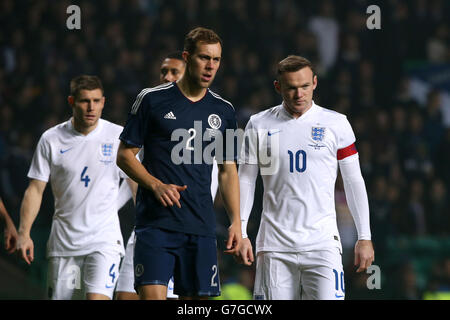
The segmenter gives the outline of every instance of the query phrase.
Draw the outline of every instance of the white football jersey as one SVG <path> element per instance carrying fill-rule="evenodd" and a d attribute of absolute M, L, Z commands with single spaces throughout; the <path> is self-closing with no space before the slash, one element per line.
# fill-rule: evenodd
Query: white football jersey
<path fill-rule="evenodd" d="M 116 157 L 119 144 L 119 136 L 123 128 L 100 118 L 96 128 L 86 136 L 75 130 L 71 119 L 44 132 L 39 141 L 28 174 L 29 178 L 50 182 L 54 197 L 54 204 L 55 210 L 49 239 L 47 245 L 47 256 L 72 256 L 88 254 L 98 250 L 109 249 L 118 250 L 123 256 L 124 250 L 118 215 L 117 202 L 119 183 L 121 177 L 126 178 L 125 174 L 116 166 Z"/>
<path fill-rule="evenodd" d="M 313 102 L 312 106 L 307 112 L 297 119 L 290 115 L 282 104 L 261 112 L 251 117 L 246 128 L 246 135 L 249 139 L 242 149 L 240 163 L 258 164 L 264 185 L 263 208 L 259 230 L 256 241 L 256 251 L 270 251 L 295 252 L 337 247 L 342 251 L 337 225 L 334 196 L 338 167 L 338 149 L 351 150 L 347 147 L 354 145 L 355 136 L 346 116 L 319 106 Z"/>

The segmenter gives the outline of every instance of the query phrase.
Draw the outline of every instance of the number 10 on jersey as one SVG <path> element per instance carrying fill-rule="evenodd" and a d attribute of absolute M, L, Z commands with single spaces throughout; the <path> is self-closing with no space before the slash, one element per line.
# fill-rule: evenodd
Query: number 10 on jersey
<path fill-rule="evenodd" d="M 301 173 L 305 171 L 306 170 L 307 156 L 306 152 L 303 150 L 298 150 L 294 155 L 294 152 L 289 150 L 288 150 L 290 166 L 289 167 L 291 173 L 295 172 L 294 171 L 294 170 Z"/>

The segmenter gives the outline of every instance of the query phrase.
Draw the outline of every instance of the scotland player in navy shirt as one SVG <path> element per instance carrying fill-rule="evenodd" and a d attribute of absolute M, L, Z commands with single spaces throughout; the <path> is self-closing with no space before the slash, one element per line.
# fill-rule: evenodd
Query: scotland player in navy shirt
<path fill-rule="evenodd" d="M 135 286 L 141 299 L 165 299 L 169 278 L 174 274 L 174 293 L 183 297 L 207 297 L 220 295 L 220 289 L 215 236 L 215 216 L 210 188 L 211 181 L 212 157 L 203 156 L 211 150 L 210 144 L 223 137 L 223 148 L 214 150 L 219 166 L 219 187 L 231 223 L 225 253 L 237 255 L 242 238 L 239 209 L 239 184 L 236 166 L 236 148 L 226 148 L 226 129 L 237 129 L 234 107 L 209 89 L 221 62 L 222 41 L 214 31 L 203 28 L 196 28 L 188 33 L 185 39 L 183 57 L 186 63 L 185 75 L 178 81 L 142 90 L 133 105 L 126 125 L 120 137 L 121 141 L 116 162 L 125 173 L 139 184 L 136 202 L 136 236 L 134 262 L 135 270 Z M 143 146 L 145 152 L 142 164 L 134 157 Z"/>

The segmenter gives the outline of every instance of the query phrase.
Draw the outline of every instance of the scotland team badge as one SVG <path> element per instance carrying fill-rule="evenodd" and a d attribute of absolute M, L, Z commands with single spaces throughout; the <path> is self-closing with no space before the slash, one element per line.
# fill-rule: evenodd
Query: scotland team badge
<path fill-rule="evenodd" d="M 218 129 L 221 127 L 221 119 L 218 115 L 214 114 L 210 114 L 208 118 L 208 123 L 210 127 L 217 130 Z"/>
<path fill-rule="evenodd" d="M 312 127 L 312 131 L 311 132 L 312 138 L 315 142 L 319 142 L 323 141 L 325 134 L 325 127 Z"/>

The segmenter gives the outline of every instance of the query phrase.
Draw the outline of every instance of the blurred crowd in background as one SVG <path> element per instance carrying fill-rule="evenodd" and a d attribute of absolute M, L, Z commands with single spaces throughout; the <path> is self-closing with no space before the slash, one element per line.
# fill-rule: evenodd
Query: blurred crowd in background
<path fill-rule="evenodd" d="M 244 128 L 251 115 L 282 102 L 273 88 L 276 63 L 290 54 L 303 55 L 317 66 L 318 85 L 313 101 L 322 106 L 346 114 L 355 132 L 362 170 L 369 196 L 372 234 L 375 248 L 375 263 L 381 270 L 381 289 L 367 290 L 368 273 L 356 274 L 353 264 L 353 249 L 356 233 L 346 202 L 341 180 L 336 183 L 336 210 L 344 251 L 346 295 L 350 299 L 407 299 L 450 298 L 450 98 L 450 2 L 443 0 L 397 0 L 379 1 L 381 12 L 381 30 L 368 30 L 366 8 L 377 1 L 353 0 L 330 1 L 260 0 L 151 0 L 51 1 L 1 0 L 0 6 L 0 190 L 7 209 L 18 227 L 20 202 L 28 184 L 27 173 L 37 141 L 45 130 L 70 118 L 71 110 L 67 103 L 70 78 L 82 73 L 99 75 L 104 84 L 106 101 L 103 118 L 124 126 L 131 104 L 142 88 L 158 85 L 160 63 L 167 53 L 182 49 L 184 36 L 193 27 L 202 26 L 214 29 L 223 39 L 223 61 L 212 90 L 233 103 L 237 113 L 239 127 Z M 51 192 L 47 189 L 38 218 L 33 227 L 37 259 L 30 267 L 1 251 L 0 259 L 6 259 L 45 287 L 45 246 L 52 221 L 53 203 Z M 251 297 L 254 268 L 237 265 L 231 258 L 220 255 L 222 288 L 225 298 Z M 261 184 L 259 179 L 256 198 L 249 225 L 249 237 L 254 243 L 261 211 Z M 67 7 L 76 3 L 81 9 L 81 30 L 70 30 L 66 27 Z M 219 197 L 216 202 L 219 246 L 226 235 L 227 221 Z M 130 203 L 120 213 L 125 243 L 132 227 L 134 214 Z M 420 77 L 423 72 L 431 74 L 428 78 Z"/>

